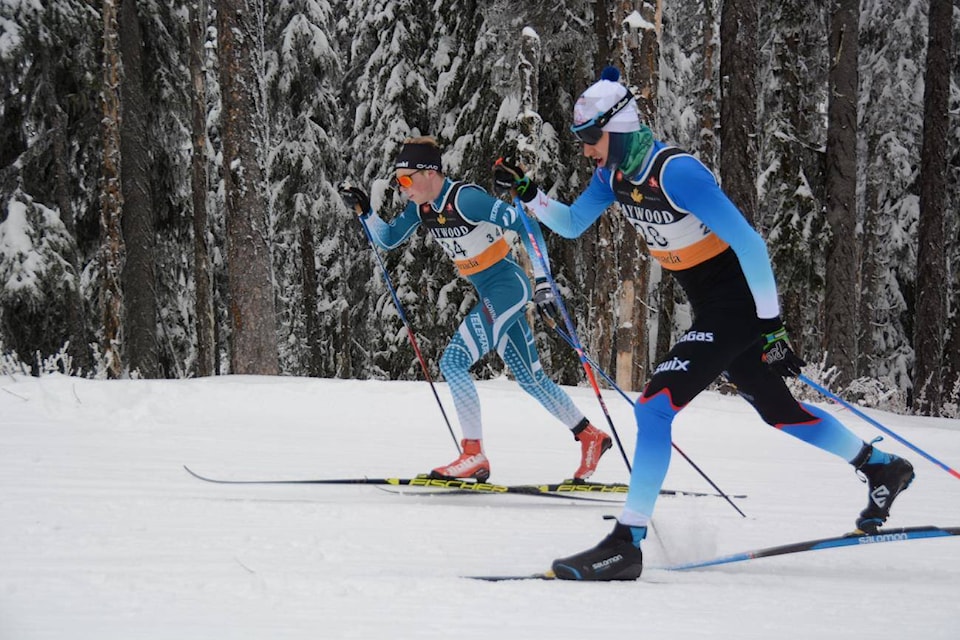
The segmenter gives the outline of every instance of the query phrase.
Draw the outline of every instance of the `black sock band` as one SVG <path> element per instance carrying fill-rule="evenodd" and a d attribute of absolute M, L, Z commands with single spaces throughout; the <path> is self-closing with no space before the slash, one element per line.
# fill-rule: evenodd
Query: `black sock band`
<path fill-rule="evenodd" d="M 573 434 L 575 439 L 578 439 L 579 434 L 583 431 L 588 427 L 590 423 L 586 417 L 585 417 L 571 430 Z"/>

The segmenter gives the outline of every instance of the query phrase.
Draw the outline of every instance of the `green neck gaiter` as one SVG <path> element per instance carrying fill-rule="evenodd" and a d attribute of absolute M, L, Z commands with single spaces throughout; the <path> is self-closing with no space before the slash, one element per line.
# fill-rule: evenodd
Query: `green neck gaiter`
<path fill-rule="evenodd" d="M 633 175 L 642 165 L 653 145 L 654 139 L 652 132 L 646 125 L 642 125 L 638 131 L 623 133 L 609 133 L 609 141 L 608 156 L 606 166 L 612 170 L 619 169 L 625 175 Z"/>

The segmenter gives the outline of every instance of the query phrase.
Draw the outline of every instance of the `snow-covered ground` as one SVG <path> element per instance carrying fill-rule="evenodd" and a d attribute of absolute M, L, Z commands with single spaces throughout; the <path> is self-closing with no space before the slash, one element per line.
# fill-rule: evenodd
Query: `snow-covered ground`
<path fill-rule="evenodd" d="M 325 380 L 234 376 L 183 381 L 96 381 L 59 377 L 7 377 L 0 380 L 0 640 L 377 638 L 450 639 L 717 638 L 757 639 L 892 638 L 955 639 L 960 637 L 960 537 L 821 551 L 685 572 L 647 569 L 639 582 L 591 584 L 554 582 L 485 583 L 459 577 L 472 574 L 525 573 L 546 569 L 554 558 L 595 545 L 612 527 L 601 515 L 618 513 L 617 506 L 520 496 L 399 496 L 368 486 L 230 486 L 205 483 L 188 476 L 182 465 L 225 478 L 374 477 L 412 475 L 453 459 L 455 447 L 426 383 Z M 737 398 L 704 393 L 677 419 L 673 440 L 727 492 L 750 494 L 739 502 L 747 520 L 717 498 L 661 498 L 653 534 L 643 547 L 648 567 L 846 532 L 865 503 L 867 491 L 847 465 L 767 427 Z M 558 481 L 570 475 L 578 462 L 577 444 L 508 379 L 480 384 L 493 482 L 508 483 Z M 895 506 L 890 525 L 960 525 L 960 481 L 888 438 L 881 445 L 914 461 L 918 479 Z M 960 422 L 907 417 L 870 411 L 872 416 L 948 464 L 960 465 Z M 634 432 L 631 405 L 607 391 L 605 400 L 627 450 L 632 451 Z M 677 455 L 665 487 L 709 491 L 710 487 Z M 626 481 L 625 464 L 616 448 L 603 459 L 595 480 Z M 591 390 L 577 387 L 570 393 L 598 426 L 606 424 Z M 874 428 L 834 406 L 840 417 L 865 439 L 878 435 Z M 444 384 L 437 385 L 450 417 L 455 415 Z"/>

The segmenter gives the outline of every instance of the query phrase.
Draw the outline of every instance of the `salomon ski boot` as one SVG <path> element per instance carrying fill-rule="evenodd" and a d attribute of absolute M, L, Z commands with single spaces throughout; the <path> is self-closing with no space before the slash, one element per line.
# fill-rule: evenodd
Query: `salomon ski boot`
<path fill-rule="evenodd" d="M 908 487 L 915 477 L 912 465 L 905 459 L 878 450 L 868 443 L 851 463 L 857 471 L 862 474 L 868 484 L 868 506 L 861 512 L 856 524 L 858 530 L 868 534 L 875 534 L 888 518 L 892 504 L 899 494 Z"/>
<path fill-rule="evenodd" d="M 647 528 L 624 525 L 617 521 L 612 532 L 608 535 L 595 547 L 568 557 L 555 560 L 552 564 L 552 569 L 558 579 L 567 580 L 598 581 L 635 580 L 642 574 L 643 561 L 640 543 L 646 536 Z"/>

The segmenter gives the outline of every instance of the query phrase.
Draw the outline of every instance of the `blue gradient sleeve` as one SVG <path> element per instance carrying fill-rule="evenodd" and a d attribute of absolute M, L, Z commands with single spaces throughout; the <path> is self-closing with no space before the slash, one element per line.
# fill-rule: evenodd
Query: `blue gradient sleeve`
<path fill-rule="evenodd" d="M 386 250 L 392 250 L 407 240 L 420 224 L 419 214 L 415 203 L 409 202 L 401 214 L 389 223 L 385 222 L 375 211 L 363 219 L 375 244 L 380 248 Z"/>
<path fill-rule="evenodd" d="M 548 198 L 540 192 L 535 200 L 528 205 L 543 224 L 563 237 L 572 239 L 578 237 L 597 220 L 614 201 L 615 197 L 609 183 L 609 172 L 603 169 L 597 169 L 587 187 L 570 206 Z"/>
<path fill-rule="evenodd" d="M 695 157 L 683 155 L 670 160 L 665 166 L 661 182 L 663 190 L 677 206 L 692 213 L 732 248 L 739 261 L 754 299 L 759 318 L 772 318 L 780 315 L 780 310 L 776 283 L 765 241 L 750 224 L 735 205 L 719 187 L 712 173 Z"/>

